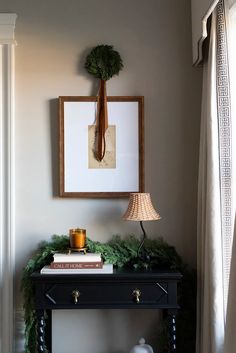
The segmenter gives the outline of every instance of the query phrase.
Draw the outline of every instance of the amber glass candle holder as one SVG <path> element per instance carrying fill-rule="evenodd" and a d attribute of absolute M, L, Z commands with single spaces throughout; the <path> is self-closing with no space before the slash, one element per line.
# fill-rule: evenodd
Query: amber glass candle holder
<path fill-rule="evenodd" d="M 70 247 L 74 249 L 81 249 L 85 248 L 86 244 L 86 231 L 85 229 L 81 229 L 78 228 L 74 229 L 70 229 L 69 233 L 70 237 Z"/>

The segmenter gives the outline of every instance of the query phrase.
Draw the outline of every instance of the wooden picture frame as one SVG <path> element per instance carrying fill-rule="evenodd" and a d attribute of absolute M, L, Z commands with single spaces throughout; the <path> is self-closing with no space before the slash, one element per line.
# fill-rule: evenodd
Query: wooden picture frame
<path fill-rule="evenodd" d="M 97 96 L 59 96 L 59 196 L 73 198 L 97 198 L 128 197 L 131 192 L 144 192 L 144 96 L 107 96 L 108 108 L 109 139 L 108 144 L 110 149 L 104 159 L 103 164 L 98 164 L 91 153 L 92 139 L 96 117 Z"/>

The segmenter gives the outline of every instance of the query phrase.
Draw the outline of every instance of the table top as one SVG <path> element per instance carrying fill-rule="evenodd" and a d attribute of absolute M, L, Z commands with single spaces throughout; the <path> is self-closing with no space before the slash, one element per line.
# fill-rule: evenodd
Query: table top
<path fill-rule="evenodd" d="M 88 280 L 98 279 L 111 280 L 120 279 L 120 280 L 124 279 L 128 280 L 130 279 L 135 280 L 148 279 L 171 280 L 180 281 L 183 275 L 179 272 L 174 270 L 146 270 L 118 269 L 114 268 L 114 272 L 110 274 L 92 274 L 94 273 L 86 274 L 40 274 L 40 272 L 35 272 L 31 275 L 32 281 L 40 281 L 60 279 L 61 280 L 69 280 L 81 278 Z"/>

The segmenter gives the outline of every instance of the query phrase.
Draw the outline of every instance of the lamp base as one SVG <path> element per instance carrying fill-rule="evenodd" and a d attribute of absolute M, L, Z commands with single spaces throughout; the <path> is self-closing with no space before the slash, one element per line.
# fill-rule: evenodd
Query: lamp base
<path fill-rule="evenodd" d="M 147 237 L 147 235 L 143 226 L 143 221 L 140 221 L 140 226 L 143 232 L 143 235 L 140 243 L 138 249 L 137 253 L 137 257 L 141 257 L 141 251 L 143 247 L 145 240 Z"/>
<path fill-rule="evenodd" d="M 133 257 L 130 261 L 128 265 L 128 268 L 130 268 L 135 271 L 139 271 L 141 270 L 148 271 L 152 269 L 152 265 L 151 265 L 149 256 L 144 253 L 141 253 L 139 256 L 135 257 Z"/>

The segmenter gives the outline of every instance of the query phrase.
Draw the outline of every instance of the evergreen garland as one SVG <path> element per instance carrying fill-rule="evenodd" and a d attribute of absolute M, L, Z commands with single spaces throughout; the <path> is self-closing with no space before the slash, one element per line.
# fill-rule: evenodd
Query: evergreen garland
<path fill-rule="evenodd" d="M 134 236 L 129 236 L 124 239 L 119 236 L 114 236 L 111 240 L 106 243 L 102 243 L 91 240 L 87 238 L 87 247 L 89 252 L 100 252 L 105 263 L 111 263 L 116 267 L 132 267 L 134 270 L 138 268 L 144 268 L 171 269 L 180 271 L 183 275 L 183 280 L 179 290 L 180 295 L 179 302 L 181 309 L 177 317 L 178 331 L 177 352 L 186 353 L 190 351 L 194 353 L 195 337 L 195 304 L 196 288 L 195 273 L 188 270 L 173 246 L 169 245 L 160 238 L 156 240 L 148 239 L 145 240 L 144 251 L 149 254 L 149 258 L 147 262 L 136 258 L 139 242 Z M 56 252 L 67 251 L 69 243 L 69 237 L 65 235 L 54 235 L 50 241 L 45 241 L 40 244 L 36 252 L 28 262 L 23 271 L 21 286 L 23 294 L 23 302 L 25 326 L 25 345 L 26 353 L 35 353 L 37 350 L 37 326 L 36 313 L 34 309 L 34 287 L 30 277 L 33 272 L 38 271 L 44 266 L 49 264 L 53 259 L 53 254 Z M 167 352 L 166 329 L 164 323 L 159 334 L 159 346 L 160 352 Z"/>
<path fill-rule="evenodd" d="M 114 75 L 118 75 L 120 70 L 123 68 L 123 63 L 119 53 L 113 49 L 113 46 L 109 45 L 99 45 L 92 49 L 92 50 L 86 59 L 85 66 L 86 70 L 95 77 L 100 79 L 106 81 L 113 77 Z"/>

